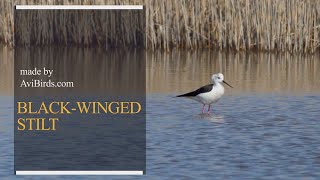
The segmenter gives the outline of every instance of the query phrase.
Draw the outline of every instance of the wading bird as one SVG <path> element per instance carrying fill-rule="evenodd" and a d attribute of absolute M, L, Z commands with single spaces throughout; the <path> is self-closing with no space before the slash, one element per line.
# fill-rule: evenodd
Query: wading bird
<path fill-rule="evenodd" d="M 232 88 L 233 88 L 231 85 L 224 81 L 224 77 L 222 73 L 217 73 L 219 74 L 213 74 L 211 78 L 213 83 L 202 87 L 196 90 L 185 94 L 179 95 L 176 97 L 185 97 L 193 99 L 203 104 L 202 109 L 202 113 L 204 113 L 204 109 L 205 105 L 208 105 L 208 109 L 207 113 L 210 114 L 210 107 L 212 103 L 215 103 L 223 96 L 224 92 L 224 88 L 221 83 L 223 82 Z"/>

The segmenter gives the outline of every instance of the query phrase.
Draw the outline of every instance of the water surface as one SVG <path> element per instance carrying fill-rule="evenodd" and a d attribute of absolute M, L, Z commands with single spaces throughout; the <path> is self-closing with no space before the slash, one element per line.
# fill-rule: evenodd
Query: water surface
<path fill-rule="evenodd" d="M 213 179 L 303 179 L 320 179 L 320 127 L 319 122 L 320 110 L 320 68 L 319 55 L 303 55 L 260 53 L 244 53 L 195 51 L 191 52 L 183 51 L 171 52 L 147 52 L 147 176 L 135 178 L 140 179 L 163 179 L 163 175 L 170 179 L 208 178 Z M 0 138 L 0 175 L 9 178 L 13 178 L 13 96 L 12 92 L 13 68 L 13 52 L 3 47 L 0 51 Z M 201 105 L 189 99 L 174 97 L 180 93 L 188 92 L 209 83 L 212 73 L 223 72 L 226 80 L 236 88 L 226 88 L 226 94 L 218 103 L 213 106 L 211 115 L 201 114 Z M 132 177 L 117 177 L 121 179 L 132 179 Z M 89 177 L 73 177 L 76 179 Z M 98 178 L 91 175 L 92 179 Z"/>

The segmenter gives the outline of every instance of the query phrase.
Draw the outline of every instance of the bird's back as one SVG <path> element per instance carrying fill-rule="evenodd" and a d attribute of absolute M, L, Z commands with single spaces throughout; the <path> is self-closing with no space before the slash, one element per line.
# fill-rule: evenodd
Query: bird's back
<path fill-rule="evenodd" d="M 196 90 L 185 94 L 179 95 L 176 97 L 194 97 L 200 94 L 210 92 L 213 88 L 214 84 L 209 84 L 207 85 L 202 87 Z"/>
<path fill-rule="evenodd" d="M 205 104 L 210 104 L 215 103 L 223 96 L 224 92 L 224 87 L 222 85 L 218 84 L 212 87 L 212 90 L 206 93 L 200 94 L 198 96 L 195 100 L 197 100 L 202 103 Z"/>

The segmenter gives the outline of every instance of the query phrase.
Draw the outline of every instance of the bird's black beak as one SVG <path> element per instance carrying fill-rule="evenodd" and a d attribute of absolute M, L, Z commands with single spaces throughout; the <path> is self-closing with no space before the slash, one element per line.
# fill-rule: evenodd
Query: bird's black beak
<path fill-rule="evenodd" d="M 223 83 L 224 83 L 231 87 L 232 89 L 233 87 L 225 81 L 223 79 Z"/>

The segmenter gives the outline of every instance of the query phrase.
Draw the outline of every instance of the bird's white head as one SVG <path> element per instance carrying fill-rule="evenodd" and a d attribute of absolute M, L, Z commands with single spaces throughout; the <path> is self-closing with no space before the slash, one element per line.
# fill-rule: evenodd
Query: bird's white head
<path fill-rule="evenodd" d="M 215 83 L 222 83 L 224 79 L 224 77 L 222 73 L 217 73 L 219 74 L 213 74 L 212 77 L 212 81 Z"/>
<path fill-rule="evenodd" d="M 221 73 L 217 73 L 219 74 L 214 74 L 212 75 L 212 79 L 213 83 L 217 84 L 220 83 L 225 83 L 226 84 L 232 88 L 234 88 L 226 82 L 224 80 L 224 75 Z"/>

